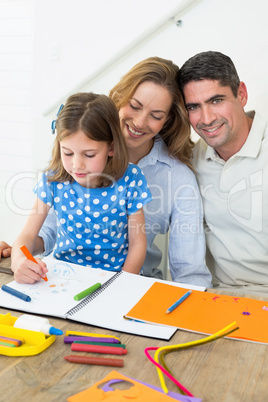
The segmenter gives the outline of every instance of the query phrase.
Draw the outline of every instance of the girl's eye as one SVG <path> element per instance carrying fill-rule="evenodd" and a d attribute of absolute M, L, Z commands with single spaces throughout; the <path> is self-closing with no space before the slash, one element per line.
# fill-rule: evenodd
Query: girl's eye
<path fill-rule="evenodd" d="M 96 155 L 84 155 L 89 158 L 92 158 Z"/>
<path fill-rule="evenodd" d="M 67 156 L 72 156 L 74 154 L 70 153 L 66 153 L 65 151 L 64 155 Z"/>

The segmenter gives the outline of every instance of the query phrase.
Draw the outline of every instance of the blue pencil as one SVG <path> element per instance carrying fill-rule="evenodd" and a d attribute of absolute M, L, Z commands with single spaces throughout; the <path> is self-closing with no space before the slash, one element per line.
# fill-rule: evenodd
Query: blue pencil
<path fill-rule="evenodd" d="M 6 285 L 3 285 L 2 288 L 2 290 L 10 294 L 23 300 L 27 302 L 29 302 L 31 301 L 31 297 L 25 294 L 10 287 Z"/>
<path fill-rule="evenodd" d="M 189 297 L 192 292 L 192 290 L 190 290 L 186 293 L 179 299 L 170 307 L 167 309 L 166 314 L 169 314 L 170 313 L 177 307 L 187 298 Z"/>

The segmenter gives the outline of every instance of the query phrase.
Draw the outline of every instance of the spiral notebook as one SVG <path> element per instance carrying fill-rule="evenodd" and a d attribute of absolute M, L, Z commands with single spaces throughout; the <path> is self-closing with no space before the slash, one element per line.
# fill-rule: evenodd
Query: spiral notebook
<path fill-rule="evenodd" d="M 144 323 L 124 318 L 124 316 L 140 299 L 144 295 L 154 282 L 161 281 L 153 278 L 148 278 L 121 271 L 117 273 L 103 270 L 99 268 L 93 269 L 74 264 L 68 263 L 46 256 L 43 260 L 47 265 L 48 271 L 47 275 L 48 281 L 43 281 L 33 284 L 20 284 L 14 281 L 7 285 L 30 296 L 32 301 L 26 302 L 0 290 L 0 306 L 5 308 L 42 315 L 54 316 L 104 328 L 155 338 L 169 340 L 177 329 L 164 326 Z M 98 290 L 80 301 L 75 301 L 74 296 L 98 282 L 102 284 Z M 176 286 L 189 288 L 189 285 L 171 283 Z M 206 289 L 192 285 L 191 289 L 204 290 Z"/>

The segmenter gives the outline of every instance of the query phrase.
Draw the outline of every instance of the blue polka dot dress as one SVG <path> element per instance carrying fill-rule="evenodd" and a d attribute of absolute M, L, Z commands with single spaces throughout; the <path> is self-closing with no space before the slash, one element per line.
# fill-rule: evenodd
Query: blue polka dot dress
<path fill-rule="evenodd" d="M 128 251 L 128 216 L 136 212 L 152 199 L 145 177 L 139 167 L 130 163 L 123 177 L 108 187 L 94 188 L 84 188 L 76 182 L 47 182 L 47 172 L 42 177 L 34 191 L 43 202 L 54 208 L 57 218 L 57 243 L 54 252 L 54 256 L 59 259 L 94 268 L 100 268 L 113 271 L 119 271 L 123 265 Z"/>

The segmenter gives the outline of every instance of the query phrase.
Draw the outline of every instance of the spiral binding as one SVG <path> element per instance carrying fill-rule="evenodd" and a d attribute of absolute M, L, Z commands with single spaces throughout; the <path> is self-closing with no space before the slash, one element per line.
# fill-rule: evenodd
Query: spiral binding
<path fill-rule="evenodd" d="M 73 315 L 83 308 L 90 302 L 94 299 L 108 287 L 113 282 L 121 275 L 123 271 L 119 271 L 121 272 L 117 272 L 116 274 L 103 284 L 102 284 L 100 288 L 99 288 L 91 294 L 84 298 L 81 302 L 71 309 L 66 313 L 67 318 Z"/>

